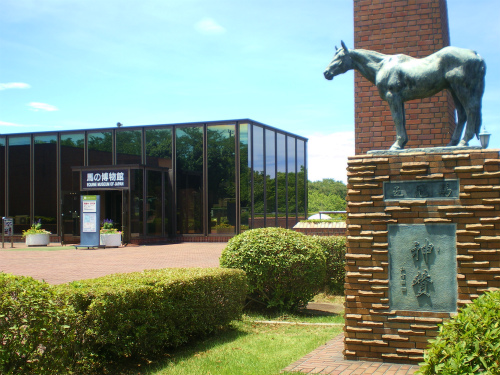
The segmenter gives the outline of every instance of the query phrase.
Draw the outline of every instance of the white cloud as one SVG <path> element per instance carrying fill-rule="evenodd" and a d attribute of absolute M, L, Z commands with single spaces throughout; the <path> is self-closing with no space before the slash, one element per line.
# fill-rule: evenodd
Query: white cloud
<path fill-rule="evenodd" d="M 33 111 L 40 111 L 38 110 L 47 111 L 58 111 L 58 108 L 52 105 L 44 103 L 36 102 L 32 102 L 27 105 L 32 108 Z"/>
<path fill-rule="evenodd" d="M 210 18 L 203 18 L 203 19 L 196 23 L 195 25 L 195 29 L 201 33 L 204 34 L 210 34 L 212 35 L 225 33 L 226 29 L 217 23 L 214 19 Z"/>
<path fill-rule="evenodd" d="M 26 89 L 31 87 L 30 85 L 26 83 L 16 82 L 13 82 L 9 83 L 0 83 L 0 92 L 1 90 L 12 89 Z"/>
<path fill-rule="evenodd" d="M 4 126 L 19 127 L 28 127 L 28 125 L 17 124 L 3 121 L 0 120 L 0 126 Z"/>
<path fill-rule="evenodd" d="M 347 183 L 347 157 L 354 155 L 354 131 L 347 132 L 339 132 L 328 134 L 315 133 L 308 136 L 308 180 L 315 181 L 330 178 Z"/>

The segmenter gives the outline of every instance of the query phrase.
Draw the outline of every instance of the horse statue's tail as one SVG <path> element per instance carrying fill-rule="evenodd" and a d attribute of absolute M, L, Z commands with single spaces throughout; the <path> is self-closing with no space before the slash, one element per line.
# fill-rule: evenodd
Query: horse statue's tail
<path fill-rule="evenodd" d="M 479 60 L 478 64 L 476 64 L 476 77 L 478 77 L 478 84 L 476 88 L 477 92 L 476 92 L 478 103 L 479 108 L 478 114 L 478 118 L 475 125 L 475 135 L 479 140 L 479 135 L 482 121 L 481 117 L 482 109 L 482 98 L 484 93 L 485 87 L 486 64 L 483 58 L 476 52 L 476 54 Z"/>

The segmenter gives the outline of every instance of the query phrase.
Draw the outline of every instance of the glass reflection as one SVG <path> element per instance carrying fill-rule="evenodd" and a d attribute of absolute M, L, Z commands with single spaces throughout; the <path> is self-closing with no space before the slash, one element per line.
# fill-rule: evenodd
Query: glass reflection
<path fill-rule="evenodd" d="M 146 130 L 146 164 L 149 166 L 172 169 L 172 129 L 170 126 L 169 128 L 151 129 Z"/>
<path fill-rule="evenodd" d="M 30 193 L 31 178 L 30 167 L 30 154 L 31 136 L 20 136 L 18 137 L 8 137 L 8 168 L 9 194 L 8 198 L 9 202 L 9 210 L 8 215 L 14 218 L 14 234 L 21 234 L 23 230 L 29 229 L 30 223 Z"/>
<path fill-rule="evenodd" d="M 266 226 L 276 226 L 276 164 L 275 160 L 276 156 L 275 147 L 275 132 L 267 128 L 265 132 L 266 140 L 266 202 Z"/>
<path fill-rule="evenodd" d="M 53 233 L 57 233 L 57 135 L 46 135 L 44 136 L 34 136 L 34 143 L 34 221 L 42 220 L 43 228 Z"/>
<path fill-rule="evenodd" d="M 70 133 L 60 135 L 61 174 L 62 206 L 62 231 L 63 235 L 80 236 L 80 224 L 79 220 L 80 204 L 79 196 L 80 192 L 80 173 L 71 171 L 73 166 L 83 166 L 85 158 L 84 151 L 85 136 L 84 133 Z M 64 238 L 66 241 L 70 238 Z"/>
<path fill-rule="evenodd" d="M 207 127 L 207 151 L 208 183 L 208 197 L 209 229 L 211 234 L 234 234 L 236 229 L 236 202 L 235 179 L 235 125 L 216 125 Z"/>
<path fill-rule="evenodd" d="M 278 226 L 284 228 L 288 227 L 286 222 L 287 212 L 287 197 L 286 174 L 287 170 L 286 159 L 286 139 L 285 134 L 277 133 L 277 187 L 278 219 Z"/>
<path fill-rule="evenodd" d="M 112 134 L 109 130 L 108 132 L 88 132 L 88 165 L 112 165 Z"/>
<path fill-rule="evenodd" d="M 250 152 L 251 148 L 250 141 L 250 126 L 247 124 L 240 124 L 240 201 L 240 232 L 243 232 L 249 229 L 249 219 L 251 211 L 251 186 L 250 182 L 251 164 L 251 157 Z"/>
<path fill-rule="evenodd" d="M 288 171 L 287 178 L 288 204 L 288 212 L 289 222 L 296 222 L 296 214 L 297 210 L 296 201 L 296 157 L 295 158 L 296 153 L 295 138 L 287 136 L 287 167 Z"/>
<path fill-rule="evenodd" d="M 265 226 L 264 219 L 264 165 L 264 128 L 257 126 L 253 126 L 253 145 L 253 213 L 252 228 L 260 228 Z"/>
<path fill-rule="evenodd" d="M 5 137 L 0 137 L 0 214 L 3 218 L 4 217 L 6 216 L 5 207 L 5 167 L 4 169 L 5 163 L 6 140 Z"/>
<path fill-rule="evenodd" d="M 142 130 L 121 130 L 116 132 L 116 160 L 117 164 L 141 164 L 142 160 Z"/>
<path fill-rule="evenodd" d="M 176 176 L 177 198 L 177 233 L 182 234 L 199 234 L 203 233 L 203 196 L 202 192 L 203 186 L 203 127 L 180 127 L 176 129 Z"/>
<path fill-rule="evenodd" d="M 162 172 L 148 170 L 147 175 L 146 219 L 147 224 L 146 229 L 148 235 L 153 235 L 158 236 L 162 235 L 162 189 Z"/>
<path fill-rule="evenodd" d="M 302 140 L 297 140 L 297 197 L 297 211 L 299 220 L 306 218 L 306 175 L 305 150 L 305 142 Z"/>
<path fill-rule="evenodd" d="M 144 231 L 143 226 L 143 170 L 130 170 L 130 197 L 131 203 L 130 220 L 131 238 L 142 236 Z"/>

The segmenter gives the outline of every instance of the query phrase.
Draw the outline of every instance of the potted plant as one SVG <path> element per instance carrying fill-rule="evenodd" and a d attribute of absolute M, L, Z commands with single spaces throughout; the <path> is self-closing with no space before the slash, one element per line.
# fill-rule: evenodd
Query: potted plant
<path fill-rule="evenodd" d="M 51 232 L 41 228 L 42 224 L 41 223 L 41 218 L 40 220 L 34 222 L 28 230 L 23 230 L 22 235 L 24 239 L 25 237 L 25 242 L 27 246 L 47 246 L 50 242 L 50 236 Z"/>
<path fill-rule="evenodd" d="M 114 226 L 113 220 L 109 219 L 105 219 L 102 224 L 100 231 L 100 244 L 106 247 L 117 247 L 121 246 L 121 232 L 117 230 Z"/>

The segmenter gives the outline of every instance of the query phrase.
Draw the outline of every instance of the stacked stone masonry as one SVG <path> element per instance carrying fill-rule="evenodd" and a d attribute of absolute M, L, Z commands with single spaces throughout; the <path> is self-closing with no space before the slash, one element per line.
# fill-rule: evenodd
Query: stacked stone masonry
<path fill-rule="evenodd" d="M 416 58 L 425 57 L 449 45 L 448 21 L 446 0 L 403 0 L 399 1 L 379 0 L 354 0 L 354 48 L 373 50 L 387 54 L 406 54 Z M 355 154 L 363 154 L 370 150 L 388 149 L 394 142 L 396 134 L 393 120 L 387 103 L 380 98 L 376 87 L 355 71 Z M 448 143 L 455 128 L 455 111 L 452 97 L 448 91 L 444 91 L 430 98 L 405 102 L 406 124 L 409 140 L 407 147 L 423 147 L 444 146 Z"/>
<path fill-rule="evenodd" d="M 423 353 L 430 338 L 437 336 L 438 324 L 449 318 L 453 314 L 448 313 L 421 311 L 394 311 L 389 307 L 389 261 L 388 224 L 424 224 L 441 223 L 456 224 L 456 236 L 458 297 L 457 304 L 458 310 L 489 289 L 500 287 L 500 165 L 499 150 L 468 150 L 428 154 L 420 152 L 380 156 L 374 154 L 349 157 L 348 165 L 348 205 L 347 230 L 345 326 L 345 358 L 350 359 L 386 361 L 404 363 L 417 363 L 423 359 Z M 384 199 L 383 183 L 389 181 L 439 181 L 448 179 L 459 179 L 459 199 L 418 199 L 394 201 Z"/>

